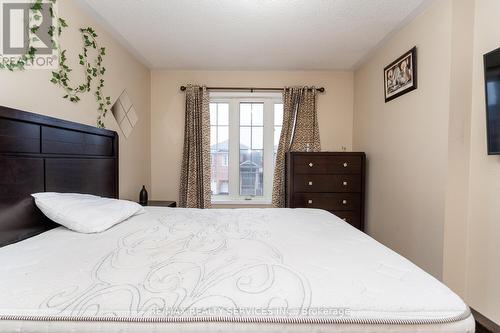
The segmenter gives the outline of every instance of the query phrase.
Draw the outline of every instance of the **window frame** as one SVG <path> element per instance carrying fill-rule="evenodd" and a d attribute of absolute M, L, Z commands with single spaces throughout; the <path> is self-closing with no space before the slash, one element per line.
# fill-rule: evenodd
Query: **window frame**
<path fill-rule="evenodd" d="M 229 195 L 212 195 L 211 200 L 213 204 L 271 204 L 272 198 L 272 188 L 274 168 L 274 104 L 283 104 L 281 93 L 252 93 L 230 92 L 210 92 L 210 103 L 229 103 L 229 163 Z M 240 111 L 239 104 L 244 103 L 264 103 L 263 119 L 264 127 L 263 133 L 264 137 L 263 164 L 264 168 L 263 181 L 263 197 L 252 197 L 240 196 L 240 175 L 239 171 L 240 167 Z"/>

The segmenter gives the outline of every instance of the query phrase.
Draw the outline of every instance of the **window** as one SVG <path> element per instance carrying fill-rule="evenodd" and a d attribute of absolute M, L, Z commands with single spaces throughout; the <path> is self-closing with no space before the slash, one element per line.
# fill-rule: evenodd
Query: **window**
<path fill-rule="evenodd" d="M 211 93 L 210 112 L 211 131 L 212 201 L 221 201 L 230 203 L 235 202 L 240 203 L 242 199 L 246 202 L 253 201 L 259 203 L 270 202 L 272 191 L 272 182 L 276 152 L 282 127 L 283 109 L 281 94 L 272 93 L 260 94 Z"/>
<path fill-rule="evenodd" d="M 264 193 L 263 183 L 264 169 L 263 159 L 264 151 L 264 122 L 263 118 L 264 110 L 264 103 L 250 103 L 244 102 L 239 104 L 240 122 L 240 163 L 239 167 L 240 181 L 240 196 L 254 196 L 261 197 Z"/>
<path fill-rule="evenodd" d="M 211 139 L 210 143 L 211 157 L 211 189 L 212 195 L 218 195 L 227 196 L 229 193 L 228 189 L 229 177 L 229 172 L 228 168 L 229 162 L 229 103 L 210 103 L 210 109 Z"/>

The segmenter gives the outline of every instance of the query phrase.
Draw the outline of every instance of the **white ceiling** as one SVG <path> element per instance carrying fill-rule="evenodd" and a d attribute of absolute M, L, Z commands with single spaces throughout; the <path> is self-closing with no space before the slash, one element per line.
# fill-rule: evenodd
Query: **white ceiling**
<path fill-rule="evenodd" d="M 361 62 L 386 38 L 410 20 L 432 0 L 76 0 L 85 8 L 129 50 L 150 68 L 160 69 L 248 70 L 296 70 L 351 69 Z"/>

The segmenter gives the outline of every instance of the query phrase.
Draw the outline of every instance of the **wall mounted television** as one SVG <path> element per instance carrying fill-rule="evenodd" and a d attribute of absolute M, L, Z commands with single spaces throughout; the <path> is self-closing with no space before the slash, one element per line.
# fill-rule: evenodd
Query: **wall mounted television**
<path fill-rule="evenodd" d="M 484 55 L 485 86 L 486 92 L 486 103 L 487 135 L 487 139 L 488 155 L 500 155 L 500 48 L 499 48 Z"/>

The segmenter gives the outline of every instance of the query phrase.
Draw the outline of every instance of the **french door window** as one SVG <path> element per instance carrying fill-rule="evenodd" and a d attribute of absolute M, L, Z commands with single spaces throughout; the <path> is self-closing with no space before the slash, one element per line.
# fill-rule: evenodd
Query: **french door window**
<path fill-rule="evenodd" d="M 283 116 L 283 107 L 281 94 L 271 93 L 259 94 L 211 93 L 210 108 L 211 142 L 211 180 L 212 202 L 217 203 L 270 203 L 275 159 L 281 131 Z"/>

